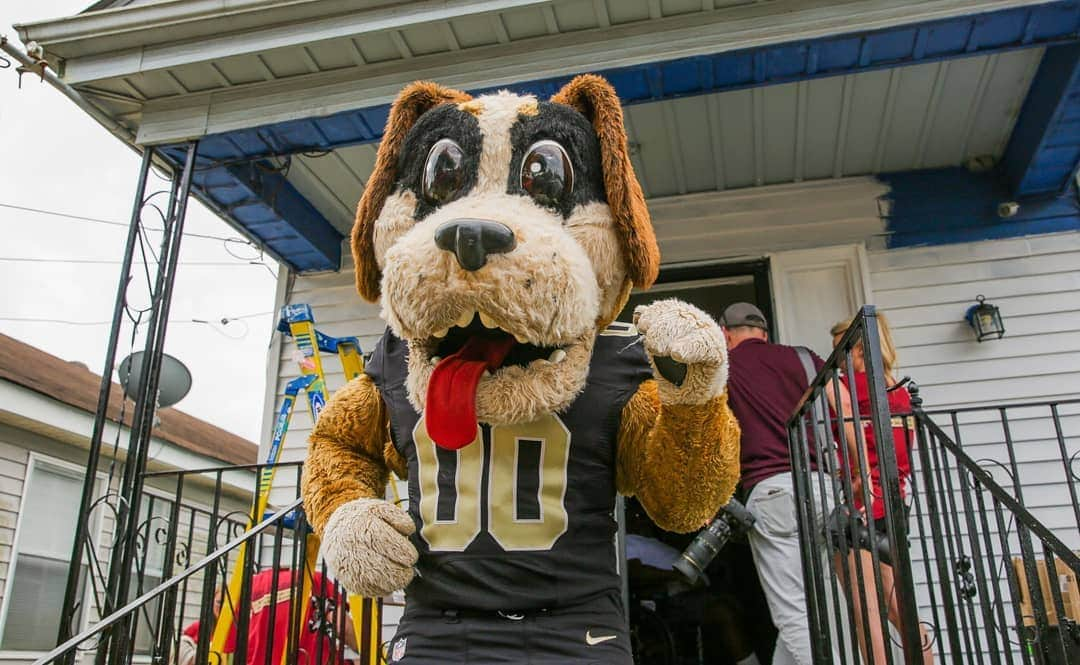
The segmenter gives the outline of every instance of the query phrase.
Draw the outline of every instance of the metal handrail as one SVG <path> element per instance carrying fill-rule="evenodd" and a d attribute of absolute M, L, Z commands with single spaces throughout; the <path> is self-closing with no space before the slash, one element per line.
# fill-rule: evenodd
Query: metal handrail
<path fill-rule="evenodd" d="M 997 483 L 989 473 L 979 466 L 977 462 L 968 455 L 930 418 L 920 409 L 914 409 L 915 416 L 934 433 L 938 440 L 954 457 L 956 462 L 975 477 L 978 482 L 991 494 L 994 499 L 1002 503 L 1022 525 L 1038 537 L 1054 554 L 1071 568 L 1076 574 L 1080 575 L 1080 556 L 1071 551 L 1068 547 L 1009 493 Z"/>
<path fill-rule="evenodd" d="M 91 637 L 108 629 L 151 601 L 177 586 L 183 581 L 209 567 L 245 543 L 252 540 L 258 535 L 283 519 L 302 505 L 302 498 L 298 498 L 291 503 L 249 530 L 214 551 L 180 574 L 171 578 L 105 617 L 90 628 L 64 642 L 34 662 L 33 665 L 45 665 L 66 654 Z"/>
<path fill-rule="evenodd" d="M 183 476 L 222 472 L 256 470 L 271 467 L 281 468 L 292 467 L 298 467 L 303 465 L 303 461 L 294 461 L 290 462 L 279 462 L 274 464 L 260 463 L 256 463 L 236 465 L 230 465 L 192 469 L 180 469 L 164 470 L 152 472 L 147 472 L 143 474 L 143 478 L 167 476 Z"/>

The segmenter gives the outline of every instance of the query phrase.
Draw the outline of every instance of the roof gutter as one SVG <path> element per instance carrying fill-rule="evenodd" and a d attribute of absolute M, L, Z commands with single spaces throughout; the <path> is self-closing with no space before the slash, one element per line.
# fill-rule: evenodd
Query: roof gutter
<path fill-rule="evenodd" d="M 47 61 L 41 58 L 32 57 L 10 42 L 5 35 L 0 35 L 0 49 L 20 63 L 19 72 L 34 73 L 73 102 L 119 139 L 132 147 L 136 147 L 136 137 L 132 131 L 117 122 L 100 109 L 94 105 L 76 90 L 58 78 L 53 72 L 49 71 Z"/>

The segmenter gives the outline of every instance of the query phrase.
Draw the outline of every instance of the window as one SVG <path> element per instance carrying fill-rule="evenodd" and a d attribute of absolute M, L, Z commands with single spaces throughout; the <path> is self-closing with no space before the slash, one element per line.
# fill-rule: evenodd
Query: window
<path fill-rule="evenodd" d="M 0 627 L 0 650 L 47 651 L 54 646 L 58 631 L 83 482 L 82 475 L 77 471 L 32 458 L 27 472 L 20 512 L 18 532 L 9 572 L 9 582 L 3 626 Z M 80 575 L 79 597 L 84 598 L 87 570 L 85 564 Z M 76 617 L 75 625 L 80 626 L 81 612 Z"/>

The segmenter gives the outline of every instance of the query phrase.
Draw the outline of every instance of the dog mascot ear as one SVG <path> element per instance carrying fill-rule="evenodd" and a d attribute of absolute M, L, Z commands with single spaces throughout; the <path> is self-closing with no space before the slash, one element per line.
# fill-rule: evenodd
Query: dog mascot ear
<path fill-rule="evenodd" d="M 620 240 L 630 279 L 636 288 L 649 288 L 658 276 L 660 261 L 659 251 L 642 190 L 635 176 L 628 150 L 622 110 L 617 94 L 606 80 L 596 75 L 583 75 L 577 77 L 551 98 L 552 102 L 571 106 L 591 122 L 599 140 L 607 199 Z"/>
<path fill-rule="evenodd" d="M 351 240 L 352 251 L 356 270 L 356 287 L 360 295 L 370 302 L 376 302 L 380 295 L 380 272 L 374 252 L 374 226 L 385 201 L 392 189 L 396 179 L 401 147 L 407 134 L 419 117 L 429 110 L 442 103 L 458 103 L 470 100 L 471 96 L 464 92 L 444 87 L 432 82 L 420 81 L 408 85 L 399 94 L 392 106 L 373 172 L 366 185 L 359 204 Z"/>

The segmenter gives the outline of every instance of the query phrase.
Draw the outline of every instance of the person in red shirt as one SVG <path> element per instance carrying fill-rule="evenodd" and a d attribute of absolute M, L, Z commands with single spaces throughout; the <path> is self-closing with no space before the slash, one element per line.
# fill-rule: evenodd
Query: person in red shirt
<path fill-rule="evenodd" d="M 911 415 L 911 398 L 906 388 L 897 382 L 893 372 L 898 359 L 887 320 L 880 311 L 877 316 L 879 339 L 885 378 L 901 497 L 906 499 L 908 482 L 911 473 L 910 448 L 914 441 L 914 424 Z M 880 479 L 879 457 L 874 432 L 868 418 L 871 411 L 870 393 L 861 342 L 851 350 L 851 359 L 855 388 L 852 392 L 862 422 L 870 484 L 871 507 L 865 512 L 861 487 L 856 487 L 854 502 L 855 507 L 868 516 L 878 534 L 886 534 L 885 508 Z M 859 550 L 857 554 L 862 568 L 863 593 L 848 593 L 855 605 L 856 629 L 864 657 L 871 663 L 886 663 L 887 636 L 883 635 L 880 622 L 875 619 L 878 615 L 878 598 L 875 592 L 872 557 L 869 551 Z M 899 603 L 896 595 L 894 572 L 891 566 L 881 562 L 880 571 L 884 593 L 888 606 L 888 620 L 900 629 Z M 861 600 L 865 598 L 869 617 L 871 642 L 868 653 L 862 621 Z M 852 322 L 844 321 L 831 327 L 834 348 L 838 344 Z M 920 625 L 922 635 L 924 664 L 933 663 L 933 655 L 924 628 Z M 848 561 L 847 579 L 857 585 L 855 553 L 850 553 Z M 834 563 L 840 580 L 846 579 L 838 556 Z M 847 460 L 841 459 L 841 468 L 846 468 Z"/>
<path fill-rule="evenodd" d="M 299 593 L 299 580 L 294 580 L 290 569 L 277 569 L 276 598 L 272 629 L 269 609 L 272 602 L 271 593 L 275 591 L 273 570 L 268 569 L 253 575 L 251 583 L 251 601 L 246 659 L 247 665 L 265 665 L 267 649 L 272 648 L 271 662 L 275 665 L 281 661 L 281 653 L 287 647 L 291 616 L 291 596 Z M 296 665 L 343 665 L 343 660 L 338 657 L 338 644 L 321 631 L 312 628 L 312 604 L 308 603 L 301 620 Z M 311 592 L 313 597 L 323 597 L 322 607 L 327 608 L 327 602 L 343 610 L 347 610 L 347 598 L 335 586 L 334 582 L 316 571 L 312 576 Z M 178 665 L 192 665 L 195 659 L 201 621 L 196 620 L 183 629 Z M 345 626 L 346 644 L 355 651 L 357 644 L 351 621 L 346 617 Z M 236 620 L 224 645 L 224 653 L 233 654 L 236 649 Z M 337 610 L 324 609 L 327 613 L 324 621 L 336 628 L 341 622 L 333 617 Z M 215 595 L 213 612 L 215 619 L 220 612 L 222 601 L 220 588 Z"/>

